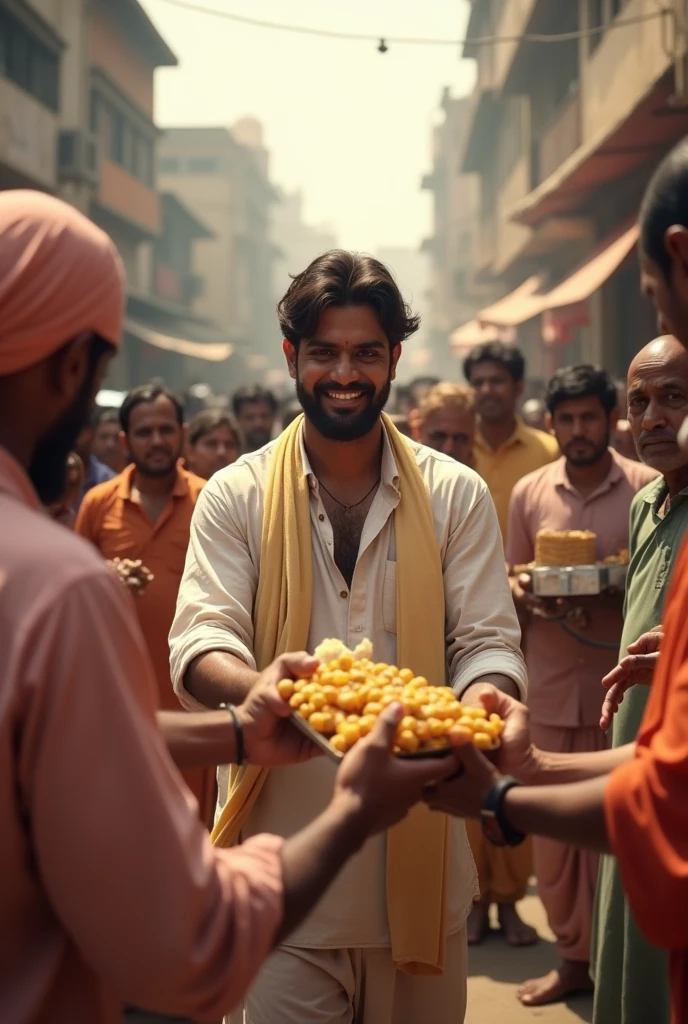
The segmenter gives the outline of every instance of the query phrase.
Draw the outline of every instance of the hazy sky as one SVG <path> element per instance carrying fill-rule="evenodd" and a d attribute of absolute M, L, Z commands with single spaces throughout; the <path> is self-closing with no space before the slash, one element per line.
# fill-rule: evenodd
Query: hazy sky
<path fill-rule="evenodd" d="M 460 62 L 457 47 L 391 45 L 388 53 L 380 54 L 374 44 L 312 38 L 248 27 L 171 6 L 163 0 L 142 0 L 143 5 L 180 60 L 180 68 L 160 70 L 157 79 L 157 120 L 161 126 L 229 124 L 248 114 L 264 122 L 266 144 L 271 153 L 273 180 L 288 189 L 302 188 L 309 222 L 332 225 L 342 246 L 369 251 L 388 245 L 417 246 L 430 227 L 430 197 L 419 190 L 421 177 L 431 164 L 431 125 L 437 118 L 442 87 L 449 85 L 457 96 L 469 92 L 474 76 L 473 62 Z M 341 30 L 385 35 L 460 38 L 465 27 L 468 4 L 461 0 L 424 0 L 412 4 L 389 0 L 237 0 L 189 0 L 193 3 L 257 17 Z"/>

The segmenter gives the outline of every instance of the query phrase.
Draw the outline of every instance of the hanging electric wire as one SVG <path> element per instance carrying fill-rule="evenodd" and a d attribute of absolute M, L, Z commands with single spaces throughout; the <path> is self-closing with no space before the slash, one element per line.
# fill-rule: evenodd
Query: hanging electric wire
<path fill-rule="evenodd" d="M 591 37 L 628 26 L 643 24 L 661 18 L 675 18 L 675 10 L 665 6 L 644 14 L 615 20 L 606 25 L 595 26 L 582 30 L 551 34 L 533 33 L 505 36 L 482 36 L 460 39 L 402 36 L 396 37 L 334 30 L 262 19 L 193 3 L 188 0 L 157 0 L 174 7 L 252 27 L 331 39 L 379 44 L 377 49 L 384 54 L 390 45 L 449 46 L 460 48 L 467 44 L 474 47 L 517 42 L 541 44 L 563 43 Z"/>

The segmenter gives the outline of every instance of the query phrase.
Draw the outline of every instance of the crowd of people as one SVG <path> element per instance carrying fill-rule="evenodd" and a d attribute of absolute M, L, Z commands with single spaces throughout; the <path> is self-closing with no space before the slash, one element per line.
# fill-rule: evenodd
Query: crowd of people
<path fill-rule="evenodd" d="M 688 882 L 688 630 L 688 500 L 688 144 L 682 144 L 660 166 L 640 210 L 642 287 L 658 309 L 661 332 L 635 355 L 622 388 L 598 365 L 565 366 L 524 402 L 528 367 L 515 344 L 481 344 L 465 357 L 462 384 L 426 378 L 394 386 L 404 343 L 419 327 L 388 268 L 372 258 L 338 250 L 324 254 L 294 278 L 278 308 L 279 331 L 297 399 L 281 403 L 262 387 L 241 388 L 226 404 L 212 402 L 186 422 L 184 402 L 159 382 L 134 387 L 118 410 L 92 408 L 122 334 L 124 280 L 121 262 L 109 238 L 69 205 L 35 192 L 0 192 L 0 757 L 5 768 L 0 779 L 0 1017 L 10 1023 L 237 1020 L 252 1024 L 458 1024 L 465 1015 L 469 946 L 485 940 L 494 907 L 505 950 L 539 941 L 517 910 L 533 873 L 556 941 L 560 966 L 542 978 L 524 979 L 517 997 L 533 1007 L 594 988 L 594 1024 L 677 1024 L 688 1020 Z M 311 676 L 319 643 L 334 636 L 352 649 L 367 637 L 377 660 L 451 686 L 464 705 L 500 715 L 507 726 L 492 758 L 460 742 L 446 758 L 403 760 L 393 754 L 403 707 L 392 703 L 337 767 L 293 727 L 276 683 Z M 598 562 L 627 563 L 625 587 L 551 598 L 534 592 L 532 568 L 541 531 L 590 531 Z"/>

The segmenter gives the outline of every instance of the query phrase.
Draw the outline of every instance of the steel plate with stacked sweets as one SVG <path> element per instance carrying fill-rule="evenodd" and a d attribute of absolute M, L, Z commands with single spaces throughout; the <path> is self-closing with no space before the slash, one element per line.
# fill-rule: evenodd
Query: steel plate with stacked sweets
<path fill-rule="evenodd" d="M 498 747 L 504 723 L 497 714 L 488 715 L 484 709 L 463 707 L 449 686 L 433 686 L 423 677 L 416 676 L 411 670 L 373 661 L 371 641 L 364 641 L 352 652 L 339 640 L 326 640 L 314 651 L 321 663 L 312 678 L 295 680 L 285 679 L 278 684 L 279 693 L 290 704 L 296 725 L 333 759 L 340 760 L 357 741 L 371 731 L 384 707 L 393 702 L 403 703 L 405 713 L 396 733 L 395 752 L 400 757 L 424 758 L 445 756 L 451 749 L 452 739 L 471 740 L 480 750 L 491 751 Z"/>
<path fill-rule="evenodd" d="M 536 535 L 535 560 L 530 565 L 513 567 L 515 572 L 526 572 L 532 576 L 533 594 L 542 597 L 560 597 L 593 596 L 607 590 L 624 590 L 628 560 L 628 550 L 598 562 L 596 555 L 597 535 L 589 531 L 562 531 L 542 530 Z"/>

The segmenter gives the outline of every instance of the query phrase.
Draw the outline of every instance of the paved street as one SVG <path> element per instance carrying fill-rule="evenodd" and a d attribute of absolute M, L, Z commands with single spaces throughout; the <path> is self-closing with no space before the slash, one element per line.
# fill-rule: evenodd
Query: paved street
<path fill-rule="evenodd" d="M 465 1024 L 525 1024 L 536 1021 L 546 1024 L 569 1024 L 592 1021 L 592 997 L 585 996 L 572 999 L 569 1003 L 537 1008 L 526 1008 L 516 999 L 515 990 L 522 980 L 541 975 L 556 965 L 557 959 L 543 908 L 535 895 L 527 897 L 520 906 L 525 920 L 537 929 L 543 940 L 537 946 L 521 949 L 509 949 L 495 933 L 483 945 L 471 949 L 469 956 L 468 1010 Z"/>

